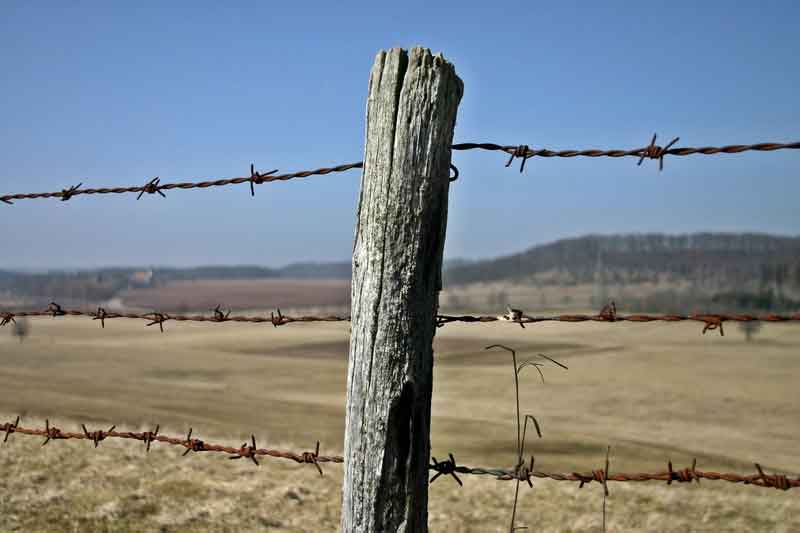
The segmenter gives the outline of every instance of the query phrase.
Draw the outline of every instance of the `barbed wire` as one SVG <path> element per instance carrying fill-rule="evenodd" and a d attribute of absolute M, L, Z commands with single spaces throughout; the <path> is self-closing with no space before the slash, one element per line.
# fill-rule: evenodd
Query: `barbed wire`
<path fill-rule="evenodd" d="M 106 431 L 100 430 L 90 431 L 82 424 L 82 432 L 69 432 L 52 425 L 46 420 L 44 428 L 27 428 L 19 425 L 20 419 L 0 425 L 0 432 L 5 434 L 3 442 L 7 442 L 12 433 L 45 438 L 42 447 L 52 441 L 73 439 L 93 441 L 95 449 L 105 439 L 126 439 L 144 442 L 146 452 L 150 451 L 151 442 L 184 447 L 183 457 L 190 452 L 214 452 L 226 454 L 231 459 L 247 458 L 258 465 L 257 457 L 262 456 L 291 460 L 297 463 L 314 464 L 322 476 L 323 473 L 319 463 L 343 463 L 342 456 L 327 456 L 319 454 L 319 441 L 315 451 L 297 452 L 259 448 L 256 445 L 255 435 L 251 435 L 250 444 L 246 443 L 239 447 L 232 447 L 205 442 L 198 438 L 192 438 L 193 431 L 190 427 L 186 438 L 172 437 L 159 434 L 160 425 L 156 425 L 154 431 L 136 432 L 115 431 L 116 425 Z"/>
<path fill-rule="evenodd" d="M 99 320 L 102 328 L 105 328 L 105 321 L 116 319 L 134 319 L 147 321 L 146 326 L 158 325 L 162 333 L 165 322 L 169 321 L 182 322 L 206 322 L 219 323 L 228 322 L 251 323 L 270 323 L 276 327 L 297 322 L 335 322 L 350 321 L 350 316 L 327 315 L 323 316 L 284 316 L 279 308 L 268 316 L 242 316 L 232 315 L 230 310 L 224 311 L 218 306 L 213 310 L 211 315 L 177 315 L 160 312 L 136 313 L 123 313 L 109 312 L 100 306 L 96 311 L 86 311 L 65 309 L 55 302 L 51 302 L 46 310 L 12 312 L 8 311 L 0 312 L 0 326 L 4 326 L 15 322 L 16 318 L 49 316 L 54 317 L 68 316 L 89 317 L 93 320 Z"/>
<path fill-rule="evenodd" d="M 568 150 L 533 149 L 528 145 L 501 145 L 493 143 L 460 143 L 451 145 L 451 150 L 476 150 L 503 151 L 511 156 L 505 167 L 509 167 L 515 158 L 521 158 L 520 172 L 523 171 L 527 160 L 534 157 L 557 157 L 561 158 L 582 157 L 638 157 L 640 166 L 645 159 L 659 160 L 659 170 L 663 170 L 663 160 L 666 155 L 683 156 L 698 154 L 710 155 L 719 154 L 733 154 L 748 151 L 768 152 L 787 149 L 800 149 L 800 142 L 784 143 L 768 142 L 749 144 L 730 145 L 719 147 L 672 147 L 680 139 L 677 137 L 664 147 L 655 144 L 657 136 L 654 134 L 649 146 L 627 150 L 614 149 L 610 150 L 589 149 L 577 150 L 572 149 Z M 65 188 L 60 191 L 39 193 L 23 193 L 0 196 L 0 202 L 11 205 L 18 200 L 43 199 L 52 198 L 66 201 L 81 195 L 116 194 L 137 194 L 137 201 L 145 194 L 157 194 L 165 198 L 164 191 L 217 187 L 249 183 L 251 195 L 255 196 L 255 186 L 265 183 L 347 171 L 363 167 L 363 161 L 328 167 L 277 175 L 278 169 L 259 173 L 251 164 L 249 176 L 187 182 L 161 183 L 161 177 L 150 178 L 144 185 L 121 187 L 90 188 L 82 189 L 83 183 Z M 454 181 L 459 176 L 456 168 L 455 173 Z"/>
<path fill-rule="evenodd" d="M 546 316 L 533 316 L 525 314 L 522 310 L 509 307 L 505 315 L 437 315 L 437 327 L 456 322 L 467 323 L 512 322 L 518 324 L 523 328 L 528 324 L 544 322 L 568 322 L 572 323 L 593 322 L 603 322 L 607 323 L 616 322 L 645 323 L 658 321 L 672 323 L 690 321 L 705 323 L 703 332 L 718 330 L 724 336 L 723 322 L 745 322 L 800 323 L 800 313 L 789 315 L 774 314 L 760 315 L 725 313 L 676 314 L 633 314 L 627 315 L 617 314 L 615 302 L 606 305 L 597 315 L 579 314 L 566 314 Z"/>
<path fill-rule="evenodd" d="M 529 482 L 531 478 L 549 479 L 555 481 L 579 482 L 580 486 L 593 482 L 634 482 L 663 481 L 670 485 L 674 482 L 698 482 L 702 479 L 716 481 L 726 481 L 731 483 L 786 490 L 800 487 L 800 477 L 794 478 L 779 474 L 767 475 L 759 463 L 755 464 L 757 473 L 750 475 L 697 470 L 695 459 L 691 467 L 675 470 L 670 460 L 666 470 L 655 472 L 623 473 L 609 474 L 602 468 L 586 472 L 556 473 L 527 469 L 527 474 L 519 469 L 508 469 L 469 467 L 456 464 L 454 457 L 450 453 L 449 460 L 431 463 L 430 469 L 442 475 L 459 474 L 481 476 L 491 476 L 500 481 L 513 481 L 518 480 Z"/>
<path fill-rule="evenodd" d="M 321 463 L 344 464 L 344 457 L 337 455 L 320 455 L 318 441 L 314 451 L 298 452 L 257 447 L 255 435 L 251 435 L 250 442 L 234 447 L 206 442 L 194 436 L 191 427 L 186 437 L 167 436 L 160 433 L 161 426 L 157 424 L 152 431 L 135 432 L 118 430 L 113 425 L 107 430 L 90 430 L 81 423 L 81 431 L 69 432 L 50 424 L 47 419 L 43 428 L 22 427 L 18 416 L 15 421 L 0 424 L 0 433 L 4 434 L 3 443 L 7 443 L 12 436 L 19 435 L 43 438 L 42 446 L 61 440 L 84 440 L 93 444 L 96 449 L 104 441 L 110 439 L 135 440 L 143 443 L 148 453 L 152 443 L 157 443 L 184 448 L 183 456 L 193 452 L 206 452 L 223 454 L 232 459 L 248 459 L 258 466 L 260 456 L 288 460 L 301 464 L 313 464 L 322 475 Z M 449 459 L 440 462 L 434 458 L 428 469 L 434 474 L 431 483 L 441 476 L 451 476 L 462 484 L 457 475 L 490 476 L 500 481 L 520 481 L 530 482 L 530 478 L 550 479 L 554 481 L 577 482 L 581 485 L 593 482 L 643 482 L 647 481 L 686 482 L 705 480 L 720 481 L 786 490 L 800 487 L 800 478 L 792 478 L 779 474 L 766 474 L 757 463 L 758 474 L 747 475 L 698 470 L 694 461 L 692 467 L 674 470 L 670 461 L 667 470 L 658 472 L 624 473 L 607 474 L 603 469 L 584 472 L 558 473 L 516 468 L 512 469 L 472 467 L 457 464 L 453 454 L 449 454 Z"/>
<path fill-rule="evenodd" d="M 509 167 L 515 158 L 521 159 L 520 172 L 524 170 L 526 160 L 535 157 L 557 157 L 561 158 L 584 157 L 609 157 L 613 158 L 628 157 L 638 157 L 640 161 L 636 164 L 641 165 L 644 159 L 659 160 L 659 170 L 663 170 L 663 158 L 668 155 L 683 156 L 698 154 L 708 155 L 723 154 L 732 154 L 750 151 L 756 151 L 767 152 L 786 149 L 800 149 L 800 142 L 784 143 L 766 142 L 762 143 L 729 145 L 720 147 L 686 147 L 672 148 L 679 140 L 678 136 L 664 147 L 655 144 L 658 135 L 654 134 L 649 145 L 645 147 L 628 150 L 613 149 L 609 150 L 591 149 L 576 150 L 572 149 L 555 151 L 547 149 L 533 149 L 527 145 L 502 145 L 491 143 L 465 143 L 455 144 L 450 147 L 454 150 L 471 150 L 476 149 L 492 151 L 503 151 L 511 156 L 505 166 Z"/>
<path fill-rule="evenodd" d="M 220 187 L 245 183 L 249 183 L 251 195 L 255 194 L 254 186 L 269 182 L 280 181 L 339 172 L 343 172 L 364 166 L 362 162 L 359 162 L 284 174 L 276 174 L 277 170 L 261 173 L 257 172 L 252 164 L 250 176 L 191 182 L 161 183 L 157 176 L 141 186 L 106 188 L 95 188 L 81 189 L 82 183 L 56 192 L 15 194 L 0 196 L 0 201 L 11 205 L 17 200 L 56 198 L 66 202 L 76 196 L 85 195 L 138 193 L 137 200 L 145 194 L 158 194 L 165 198 L 164 191 L 179 189 L 184 190 L 200 188 Z"/>
<path fill-rule="evenodd" d="M 451 323 L 478 323 L 507 322 L 518 324 L 523 328 L 528 324 L 534 324 L 542 322 L 563 322 L 574 323 L 593 322 L 614 323 L 618 322 L 639 323 L 659 322 L 674 323 L 690 321 L 704 323 L 703 334 L 709 331 L 718 330 L 724 336 L 723 323 L 731 322 L 800 323 L 800 313 L 789 315 L 773 314 L 759 315 L 726 313 L 674 314 L 618 314 L 613 302 L 594 315 L 584 314 L 566 314 L 543 316 L 527 315 L 522 310 L 509 308 L 505 315 L 451 315 L 441 314 L 436 316 L 436 327 L 442 327 Z M 171 314 L 157 311 L 144 313 L 110 312 L 100 307 L 95 311 L 86 311 L 62 308 L 58 303 L 51 302 L 47 309 L 30 311 L 0 311 L 0 326 L 4 326 L 15 322 L 15 318 L 36 317 L 53 317 L 68 316 L 89 317 L 93 320 L 98 320 L 104 329 L 106 320 L 121 319 L 134 319 L 148 321 L 147 327 L 157 325 L 162 332 L 165 323 L 169 321 L 182 322 L 200 322 L 223 323 L 227 322 L 250 323 L 269 323 L 276 327 L 292 323 L 305 322 L 350 322 L 350 316 L 328 315 L 309 315 L 295 316 L 283 315 L 280 309 L 268 316 L 253 316 L 231 315 L 231 311 L 222 311 L 218 305 L 210 315 L 193 315 Z"/>

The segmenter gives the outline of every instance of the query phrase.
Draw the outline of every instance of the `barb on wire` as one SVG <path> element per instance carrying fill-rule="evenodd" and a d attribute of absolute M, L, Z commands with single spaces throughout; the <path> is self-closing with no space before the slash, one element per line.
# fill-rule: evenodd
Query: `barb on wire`
<path fill-rule="evenodd" d="M 519 145 L 510 156 L 508 161 L 505 166 L 508 167 L 510 166 L 515 158 L 521 158 L 522 160 L 520 166 L 520 173 L 523 173 L 524 167 L 527 160 L 530 156 L 529 153 L 530 149 L 528 145 Z"/>
<path fill-rule="evenodd" d="M 220 305 L 217 305 L 215 309 L 212 310 L 214 314 L 214 318 L 216 322 L 223 322 L 228 321 L 231 313 L 231 309 L 224 313 L 220 308 Z"/>
<path fill-rule="evenodd" d="M 777 489 L 785 491 L 792 487 L 789 479 L 784 475 L 779 475 L 767 476 L 764 472 L 761 466 L 757 463 L 754 464 L 759 473 L 759 478 L 765 487 L 773 487 Z"/>
<path fill-rule="evenodd" d="M 315 452 L 314 450 L 313 452 L 309 451 L 303 452 L 301 456 L 302 460 L 298 461 L 307 464 L 313 464 L 319 472 L 320 476 L 325 476 L 318 460 L 319 456 L 320 442 L 317 440 Z"/>
<path fill-rule="evenodd" d="M 79 183 L 78 185 L 72 186 L 66 189 L 63 189 L 61 193 L 61 201 L 64 202 L 70 200 L 75 193 L 75 192 L 79 190 L 83 183 Z"/>
<path fill-rule="evenodd" d="M 101 307 L 98 307 L 97 312 L 92 316 L 92 320 L 100 320 L 101 324 L 101 326 L 104 330 L 105 326 L 105 320 L 108 315 L 105 309 Z"/>
<path fill-rule="evenodd" d="M 670 459 L 668 462 L 668 471 L 669 477 L 666 484 L 670 485 L 673 481 L 684 482 L 690 482 L 694 480 L 700 485 L 700 478 L 697 474 L 696 465 L 698 461 L 694 457 L 691 468 L 688 467 L 677 471 L 673 470 L 673 465 Z"/>
<path fill-rule="evenodd" d="M 141 433 L 140 438 L 145 444 L 146 448 L 146 453 L 149 453 L 151 448 L 151 443 L 157 439 L 160 428 L 160 425 L 157 424 L 154 431 L 148 431 Z"/>
<path fill-rule="evenodd" d="M 432 456 L 433 464 L 429 464 L 429 470 L 435 471 L 436 473 L 430 480 L 431 485 L 437 478 L 443 475 L 447 476 L 448 475 L 452 477 L 462 487 L 463 483 L 456 473 L 458 467 L 452 453 L 449 453 L 449 460 L 439 462 L 436 458 Z"/>
<path fill-rule="evenodd" d="M 264 173 L 260 173 L 255 170 L 254 164 L 250 164 L 250 174 L 249 182 L 251 194 L 251 198 L 255 196 L 255 191 L 254 184 L 263 184 L 266 178 L 278 172 L 278 168 Z"/>
<path fill-rule="evenodd" d="M 163 324 L 171 318 L 170 316 L 164 313 L 156 312 L 152 312 L 144 316 L 152 321 L 145 325 L 148 326 L 158 325 L 161 333 L 165 333 L 164 332 Z"/>
<path fill-rule="evenodd" d="M 101 430 L 98 430 L 93 432 L 89 432 L 84 424 L 81 424 L 81 426 L 87 439 L 93 441 L 96 449 L 100 442 L 106 438 L 109 433 L 113 432 L 116 426 L 112 425 L 109 430 L 105 432 Z"/>
<path fill-rule="evenodd" d="M 186 456 L 190 452 L 200 452 L 205 451 L 205 445 L 203 441 L 199 439 L 195 438 L 193 440 L 192 435 L 193 430 L 194 429 L 190 428 L 187 436 L 183 444 L 187 448 L 181 456 Z"/>
<path fill-rule="evenodd" d="M 651 141 L 649 145 L 641 150 L 641 154 L 637 166 L 641 166 L 642 162 L 646 158 L 659 160 L 659 171 L 663 171 L 663 157 L 668 154 L 671 147 L 679 141 L 679 137 L 675 137 L 666 147 L 662 147 L 655 144 L 658 135 L 654 133 Z"/>
<path fill-rule="evenodd" d="M 16 324 L 15 315 L 9 312 L 2 312 L 0 315 L 0 327 L 5 326 L 11 323 Z"/>
<path fill-rule="evenodd" d="M 271 321 L 274 327 L 278 328 L 277 327 L 285 324 L 287 322 L 284 322 L 284 317 L 281 312 L 280 308 L 277 308 L 277 317 L 274 312 L 272 313 L 271 314 Z"/>
<path fill-rule="evenodd" d="M 518 309 L 514 309 L 507 305 L 507 314 L 503 318 L 509 321 L 518 323 L 522 329 L 525 329 L 524 323 L 523 321 L 524 315 L 523 311 Z"/>
<path fill-rule="evenodd" d="M 64 436 L 62 431 L 58 428 L 54 426 L 50 426 L 49 419 L 46 419 L 45 433 L 44 435 L 46 438 L 42 445 L 43 446 L 47 445 L 51 440 L 61 439 L 65 439 L 69 437 Z"/>
<path fill-rule="evenodd" d="M 245 458 L 250 459 L 256 466 L 260 466 L 255 453 L 257 449 L 256 441 L 254 435 L 251 435 L 251 441 L 252 445 L 247 445 L 247 442 L 243 443 L 239 452 L 235 455 L 228 458 L 234 460 Z"/>
<path fill-rule="evenodd" d="M 599 316 L 603 317 L 606 321 L 612 322 L 616 321 L 617 311 L 616 306 L 614 301 L 612 301 L 608 304 L 604 305 L 599 314 Z"/>
<path fill-rule="evenodd" d="M 705 321 L 705 326 L 702 331 L 702 334 L 704 334 L 708 331 L 712 331 L 718 329 L 720 333 L 720 336 L 724 336 L 723 323 L 725 319 L 724 317 L 715 315 L 705 315 L 697 317 Z"/>
<path fill-rule="evenodd" d="M 144 193 L 151 194 L 158 194 L 165 198 L 166 196 L 161 189 L 163 188 L 160 184 L 160 178 L 156 177 L 151 180 L 144 185 L 138 195 L 136 200 L 140 200 Z"/>
<path fill-rule="evenodd" d="M 7 442 L 10 434 L 15 432 L 19 425 L 20 419 L 18 415 L 14 423 L 8 423 L 4 424 L 3 432 L 5 433 L 3 441 L 5 443 Z"/>

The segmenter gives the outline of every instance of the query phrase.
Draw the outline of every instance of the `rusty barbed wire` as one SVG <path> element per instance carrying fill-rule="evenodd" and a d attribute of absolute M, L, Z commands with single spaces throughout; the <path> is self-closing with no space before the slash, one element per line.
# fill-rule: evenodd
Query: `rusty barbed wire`
<path fill-rule="evenodd" d="M 767 142 L 752 144 L 741 144 L 718 147 L 673 147 L 679 140 L 678 136 L 664 147 L 656 145 L 656 135 L 654 134 L 649 145 L 639 148 L 628 150 L 613 149 L 609 150 L 591 149 L 576 150 L 572 149 L 555 151 L 543 148 L 537 149 L 532 149 L 527 145 L 502 145 L 491 143 L 462 143 L 451 145 L 452 150 L 472 150 L 476 149 L 492 151 L 501 151 L 509 154 L 510 158 L 505 166 L 509 167 L 515 158 L 521 158 L 520 173 L 524 170 L 525 162 L 532 157 L 557 157 L 561 158 L 582 157 L 639 157 L 639 166 L 645 158 L 659 161 L 659 170 L 663 170 L 663 160 L 666 155 L 685 156 L 697 154 L 709 155 L 722 154 L 734 154 L 749 151 L 755 151 L 768 152 L 786 149 L 800 149 L 800 142 L 784 143 Z"/>
<path fill-rule="evenodd" d="M 510 166 L 515 158 L 521 158 L 520 172 L 523 171 L 527 160 L 534 157 L 557 157 L 561 158 L 582 157 L 638 157 L 640 166 L 645 158 L 659 161 L 659 170 L 663 169 L 664 156 L 686 156 L 696 154 L 712 155 L 717 154 L 733 154 L 749 151 L 768 152 L 787 149 L 800 149 L 800 142 L 784 143 L 768 142 L 749 144 L 730 145 L 719 147 L 672 147 L 680 138 L 675 138 L 664 147 L 656 144 L 656 135 L 654 134 L 649 145 L 631 150 L 601 150 L 597 149 L 567 150 L 532 149 L 529 145 L 501 145 L 493 143 L 459 143 L 451 145 L 451 150 L 476 150 L 503 151 L 511 156 L 505 167 Z M 141 186 L 93 188 L 81 189 L 82 183 L 54 192 L 9 194 L 0 197 L 0 202 L 11 205 L 17 200 L 55 198 L 66 201 L 80 195 L 113 194 L 137 193 L 137 201 L 145 194 L 158 194 L 165 198 L 164 191 L 178 189 L 185 190 L 189 189 L 217 187 L 248 183 L 250 188 L 251 196 L 255 195 L 254 185 L 276 181 L 280 181 L 346 171 L 363 167 L 363 161 L 285 174 L 276 174 L 277 169 L 259 174 L 251 164 L 249 176 L 189 182 L 161 183 L 160 177 L 153 178 Z M 451 181 L 458 179 L 458 170 L 456 169 Z"/>
<path fill-rule="evenodd" d="M 719 481 L 786 490 L 800 487 L 800 477 L 793 478 L 780 474 L 767 474 L 760 465 L 756 462 L 757 473 L 750 475 L 697 470 L 694 460 L 692 467 L 675 470 L 670 461 L 665 471 L 634 473 L 617 473 L 606 476 L 602 468 L 585 472 L 557 473 L 515 468 L 510 469 L 469 467 L 457 464 L 453 454 L 449 454 L 449 459 L 429 464 L 429 471 L 434 472 L 431 482 L 441 475 L 457 477 L 457 475 L 490 476 L 500 481 L 529 481 L 528 477 L 578 483 L 582 486 L 592 482 L 635 482 L 662 481 L 670 485 L 674 482 L 682 483 L 702 480 Z M 253 440 L 238 447 L 209 443 L 192 436 L 192 428 L 186 437 L 174 437 L 161 434 L 159 425 L 152 431 L 134 432 L 116 430 L 114 425 L 109 431 L 101 430 L 90 431 L 81 424 L 81 431 L 70 432 L 53 425 L 47 419 L 44 428 L 25 427 L 20 425 L 20 417 L 14 421 L 0 424 L 0 433 L 4 434 L 3 442 L 8 442 L 12 436 L 17 435 L 44 438 L 42 445 L 50 445 L 57 440 L 84 440 L 94 445 L 110 439 L 135 440 L 145 444 L 145 453 L 149 452 L 151 443 L 157 443 L 184 448 L 184 452 L 207 452 L 223 454 L 233 458 L 268 457 L 289 460 L 299 464 L 314 465 L 321 472 L 320 463 L 344 464 L 344 457 L 336 455 L 320 455 L 318 442 L 315 451 L 298 452 L 255 447 Z"/>
<path fill-rule="evenodd" d="M 97 448 L 100 442 L 109 439 L 122 439 L 142 441 L 145 445 L 145 451 L 149 453 L 153 442 L 185 448 L 183 456 L 191 452 L 214 452 L 228 455 L 230 459 L 248 458 L 258 466 L 257 457 L 263 456 L 289 460 L 302 464 L 314 465 L 322 476 L 323 472 L 320 463 L 343 463 L 343 457 L 320 455 L 318 441 L 315 451 L 297 452 L 256 447 L 255 435 L 251 435 L 251 444 L 245 443 L 238 447 L 232 447 L 209 443 L 192 436 L 194 430 L 190 428 L 185 438 L 173 437 L 159 434 L 160 425 L 153 431 L 138 432 L 116 431 L 113 424 L 109 430 L 101 430 L 89 431 L 85 425 L 81 424 L 82 432 L 69 432 L 50 424 L 49 419 L 45 421 L 45 428 L 27 428 L 19 425 L 19 416 L 15 421 L 0 425 L 0 433 L 4 433 L 3 442 L 8 442 L 10 436 L 18 434 L 30 436 L 45 437 L 42 447 L 55 440 L 88 440 Z"/>
<path fill-rule="evenodd" d="M 635 314 L 625 315 L 617 314 L 615 307 L 605 306 L 601 312 L 595 315 L 581 314 L 566 314 L 546 316 L 531 316 L 518 309 L 509 308 L 506 315 L 438 315 L 436 319 L 438 328 L 453 322 L 470 323 L 510 322 L 517 324 L 524 328 L 526 324 L 531 324 L 543 322 L 568 322 L 572 323 L 591 322 L 603 322 L 607 323 L 616 322 L 645 323 L 658 321 L 672 323 L 690 321 L 705 323 L 703 333 L 719 329 L 720 335 L 724 336 L 723 322 L 760 322 L 783 323 L 800 323 L 800 313 L 789 315 L 774 314 L 760 315 L 726 313 L 670 314 Z"/>
<path fill-rule="evenodd" d="M 250 187 L 251 195 L 255 195 L 254 185 L 277 181 L 285 181 L 298 178 L 341 172 L 363 167 L 363 162 L 359 162 L 283 174 L 276 174 L 277 170 L 261 173 L 257 172 L 251 164 L 249 176 L 189 182 L 161 183 L 159 176 L 141 186 L 104 188 L 93 188 L 81 189 L 82 184 L 55 192 L 12 194 L 0 196 L 0 202 L 12 205 L 14 201 L 19 200 L 55 198 L 66 201 L 80 195 L 119 194 L 138 194 L 137 199 L 141 199 L 144 194 L 157 194 L 166 198 L 164 191 L 179 189 L 183 190 L 216 187 L 248 183 Z"/>
<path fill-rule="evenodd" d="M 252 323 L 269 323 L 276 327 L 298 322 L 340 322 L 351 321 L 349 316 L 326 315 L 320 316 L 284 316 L 279 308 L 268 316 L 231 316 L 231 311 L 223 312 L 218 305 L 212 312 L 212 315 L 175 315 L 157 311 L 145 313 L 110 312 L 101 307 L 94 311 L 88 311 L 65 309 L 55 302 L 51 302 L 47 309 L 35 311 L 6 311 L 0 312 L 0 327 L 15 322 L 15 318 L 32 317 L 55 317 L 64 316 L 89 317 L 93 320 L 99 320 L 103 329 L 107 320 L 120 319 L 134 319 L 147 321 L 146 326 L 158 326 L 161 332 L 164 333 L 164 324 L 169 321 L 182 322 L 207 322 L 218 323 L 229 322 Z"/>
<path fill-rule="evenodd" d="M 603 468 L 593 469 L 587 472 L 556 473 L 533 470 L 526 472 L 531 477 L 556 481 L 577 482 L 581 488 L 588 483 L 597 482 L 601 485 L 605 482 L 638 482 L 661 481 L 670 485 L 674 482 L 683 483 L 702 480 L 719 481 L 784 490 L 800 488 L 800 477 L 792 478 L 782 474 L 766 475 L 759 463 L 754 464 L 758 473 L 749 475 L 698 470 L 694 459 L 693 466 L 678 470 L 673 469 L 672 462 L 668 462 L 667 470 L 654 472 L 624 473 L 607 474 Z M 451 459 L 429 465 L 429 470 L 444 474 L 456 474 L 482 476 L 490 476 L 500 481 L 527 481 L 516 468 L 506 469 L 469 467 L 456 464 L 451 453 Z"/>
<path fill-rule="evenodd" d="M 594 322 L 624 322 L 635 323 L 662 322 L 673 323 L 690 321 L 704 323 L 703 332 L 718 330 L 724 337 L 723 323 L 728 322 L 800 323 L 800 313 L 790 315 L 772 314 L 760 315 L 725 313 L 671 314 L 617 314 L 614 301 L 595 315 L 583 314 L 567 314 L 543 316 L 526 315 L 522 310 L 509 308 L 505 315 L 453 315 L 441 314 L 436 316 L 436 327 L 442 327 L 451 323 L 476 323 L 509 322 L 522 326 L 543 322 L 567 322 L 571 323 Z M 327 315 L 313 315 L 293 316 L 283 315 L 280 309 L 268 316 L 248 316 L 232 315 L 230 310 L 223 312 L 219 306 L 213 310 L 211 315 L 197 315 L 170 314 L 157 311 L 144 313 L 110 312 L 101 307 L 94 311 L 86 311 L 62 308 L 58 303 L 51 302 L 46 310 L 20 311 L 0 311 L 0 327 L 16 322 L 14 318 L 33 317 L 85 316 L 101 322 L 101 327 L 105 328 L 105 321 L 115 319 L 135 319 L 148 321 L 147 326 L 158 325 L 162 333 L 164 324 L 169 321 L 182 322 L 202 322 L 223 323 L 228 322 L 251 323 L 270 323 L 275 327 L 298 322 L 350 322 L 350 316 Z"/>

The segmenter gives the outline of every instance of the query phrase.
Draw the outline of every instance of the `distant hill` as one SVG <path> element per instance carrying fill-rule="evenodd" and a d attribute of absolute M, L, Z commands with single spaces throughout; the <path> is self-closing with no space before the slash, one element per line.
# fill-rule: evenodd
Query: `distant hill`
<path fill-rule="evenodd" d="M 455 308 L 486 305 L 494 309 L 511 302 L 529 305 L 581 305 L 595 307 L 611 298 L 628 302 L 628 309 L 663 310 L 684 310 L 688 307 L 710 309 L 715 306 L 745 309 L 800 309 L 800 238 L 750 233 L 698 233 L 683 235 L 647 234 L 619 235 L 588 235 L 537 246 L 516 254 L 485 260 L 445 260 L 443 305 Z M 255 280 L 349 280 L 351 273 L 350 261 L 324 263 L 296 263 L 277 268 L 258 266 L 205 266 L 189 268 L 159 267 L 137 268 L 110 268 L 81 271 L 22 272 L 0 271 L 0 307 L 40 307 L 53 300 L 65 305 L 97 305 L 135 289 L 158 289 L 180 282 Z"/>
<path fill-rule="evenodd" d="M 684 235 L 642 234 L 602 236 L 594 235 L 562 240 L 531 248 L 521 253 L 454 266 L 445 272 L 445 286 L 454 286 L 483 282 L 509 281 L 514 282 L 536 281 L 542 283 L 569 285 L 597 282 L 599 277 L 607 284 L 629 284 L 664 281 L 684 281 L 712 289 L 730 288 L 742 285 L 775 284 L 800 288 L 800 238 L 748 233 L 697 233 Z"/>

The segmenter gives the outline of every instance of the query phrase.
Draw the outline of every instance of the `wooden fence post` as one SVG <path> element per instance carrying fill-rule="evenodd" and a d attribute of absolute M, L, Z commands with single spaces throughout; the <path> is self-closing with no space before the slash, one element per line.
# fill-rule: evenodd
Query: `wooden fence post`
<path fill-rule="evenodd" d="M 442 259 L 446 228 L 451 150 L 456 114 L 464 88 L 454 69 L 441 55 L 433 56 L 428 49 L 414 48 L 410 53 L 400 48 L 378 53 L 371 72 L 367 108 L 365 152 L 353 255 L 352 300 L 352 329 L 349 358 L 345 446 L 345 468 L 341 525 L 343 532 L 427 532 L 428 469 L 433 353 L 432 347 L 441 281 Z"/>

